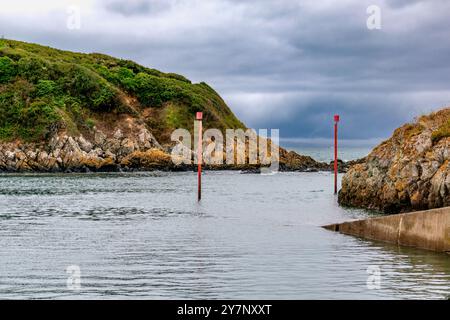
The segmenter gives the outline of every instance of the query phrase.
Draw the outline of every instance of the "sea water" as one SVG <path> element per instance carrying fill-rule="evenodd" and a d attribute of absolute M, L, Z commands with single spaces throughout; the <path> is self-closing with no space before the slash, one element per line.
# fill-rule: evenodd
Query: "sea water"
<path fill-rule="evenodd" d="M 333 177 L 331 173 L 283 173 L 264 175 L 224 171 L 220 172 L 205 172 L 203 178 L 203 198 L 199 204 L 196 199 L 196 174 L 192 172 L 171 173 L 161 172 L 139 173 L 71 174 L 0 174 L 0 298 L 85 299 L 89 298 L 112 299 L 121 298 L 210 299 L 336 299 L 402 299 L 431 298 L 446 299 L 450 298 L 450 260 L 449 255 L 361 239 L 325 230 L 321 225 L 378 215 L 378 213 L 340 207 L 333 193 Z"/>

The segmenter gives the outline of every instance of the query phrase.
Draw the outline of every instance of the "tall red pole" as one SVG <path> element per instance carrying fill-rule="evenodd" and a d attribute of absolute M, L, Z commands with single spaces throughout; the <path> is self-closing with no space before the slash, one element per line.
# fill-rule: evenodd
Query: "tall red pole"
<path fill-rule="evenodd" d="M 338 123 L 340 119 L 339 115 L 335 114 L 334 117 L 335 124 L 334 125 L 334 193 L 337 194 L 337 189 L 338 177 L 337 179 L 338 171 Z"/>
<path fill-rule="evenodd" d="M 202 164 L 202 112 L 197 112 L 196 116 L 196 120 L 199 121 L 198 134 L 198 146 L 197 150 L 198 170 L 198 201 L 202 200 L 201 199 L 201 184 Z"/>

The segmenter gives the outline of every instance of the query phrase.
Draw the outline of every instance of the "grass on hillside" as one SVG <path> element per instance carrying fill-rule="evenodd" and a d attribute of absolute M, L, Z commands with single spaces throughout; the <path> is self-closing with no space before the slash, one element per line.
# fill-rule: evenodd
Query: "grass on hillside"
<path fill-rule="evenodd" d="M 433 144 L 437 143 L 439 141 L 444 138 L 450 137 L 450 118 L 449 120 L 440 126 L 437 130 L 433 131 L 432 136 L 432 140 Z"/>
<path fill-rule="evenodd" d="M 418 120 L 418 122 L 426 123 L 429 122 L 433 124 L 433 126 L 438 128 L 434 130 L 431 135 L 432 143 L 435 144 L 444 138 L 450 137 L 450 108 L 448 107 L 432 113 L 428 115 L 421 116 Z"/>

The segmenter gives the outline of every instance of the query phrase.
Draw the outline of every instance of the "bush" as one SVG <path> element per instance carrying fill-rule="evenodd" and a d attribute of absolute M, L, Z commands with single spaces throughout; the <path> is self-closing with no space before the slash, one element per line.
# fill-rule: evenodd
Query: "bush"
<path fill-rule="evenodd" d="M 0 126 L 16 125 L 22 109 L 25 107 L 27 99 L 29 99 L 30 93 L 35 89 L 32 85 L 25 81 L 21 80 L 5 85 L 1 94 L 0 95 Z"/>
<path fill-rule="evenodd" d="M 134 85 L 136 94 L 139 100 L 142 104 L 147 105 L 160 106 L 162 103 L 161 97 L 159 95 L 161 88 L 160 84 L 155 77 L 149 75 L 144 73 L 139 73 L 135 78 Z"/>
<path fill-rule="evenodd" d="M 98 82 L 101 78 L 90 70 L 84 67 L 76 65 L 71 65 L 65 76 L 60 80 L 65 88 L 71 95 L 76 96 L 83 95 L 81 96 L 87 97 L 91 96 L 95 92 L 99 90 Z"/>
<path fill-rule="evenodd" d="M 189 103 L 192 97 L 190 91 L 186 88 L 184 84 L 172 79 L 160 78 L 143 73 L 139 73 L 134 79 L 132 87 L 140 102 L 145 105 L 149 105 L 157 107 L 161 106 L 165 102 L 173 101 Z"/>
<path fill-rule="evenodd" d="M 123 67 L 122 67 L 118 69 L 117 73 L 117 77 L 120 82 L 127 79 L 134 78 L 135 75 L 133 71 L 127 68 Z"/>
<path fill-rule="evenodd" d="M 169 73 L 165 74 L 165 77 L 178 80 L 184 82 L 191 84 L 191 81 L 185 77 L 181 75 L 174 73 Z"/>
<path fill-rule="evenodd" d="M 99 90 L 92 94 L 92 106 L 94 110 L 101 111 L 109 111 L 113 109 L 117 104 L 119 104 L 117 91 L 111 86 L 107 84 L 103 84 Z"/>
<path fill-rule="evenodd" d="M 24 104 L 24 101 L 16 94 L 12 92 L 5 92 L 0 95 L 0 127 L 6 127 L 10 128 L 16 121 L 18 117 L 19 112 Z M 7 133 L 3 133 L 4 136 Z"/>
<path fill-rule="evenodd" d="M 4 91 L 0 95 L 0 136 L 2 139 L 21 138 L 28 140 L 36 140 L 47 136 L 47 134 L 57 129 L 60 123 L 61 117 L 55 102 L 50 98 L 32 100 L 32 94 L 35 90 L 34 86 L 24 80 L 20 80 L 9 84 L 4 87 Z"/>
<path fill-rule="evenodd" d="M 38 97 L 50 96 L 56 93 L 57 91 L 57 86 L 55 82 L 51 80 L 39 80 L 36 86 L 35 92 L 35 96 Z"/>
<path fill-rule="evenodd" d="M 449 120 L 446 122 L 433 132 L 431 137 L 432 139 L 433 144 L 437 143 L 440 140 L 444 138 L 450 137 L 450 120 Z"/>
<path fill-rule="evenodd" d="M 16 76 L 17 72 L 17 66 L 15 62 L 11 59 L 8 57 L 0 57 L 0 83 L 5 83 L 9 81 L 14 77 Z"/>
<path fill-rule="evenodd" d="M 54 105 L 49 104 L 43 101 L 37 100 L 29 105 L 28 107 L 23 108 L 21 112 L 19 121 L 20 125 L 21 135 L 29 139 L 36 139 L 45 137 L 52 131 L 57 128 L 58 122 L 62 119 Z"/>
<path fill-rule="evenodd" d="M 102 65 L 95 65 L 94 68 L 103 78 L 109 81 L 114 82 L 117 80 L 114 74 L 106 67 Z"/>
<path fill-rule="evenodd" d="M 83 105 L 96 111 L 110 111 L 119 103 L 118 94 L 118 90 L 111 85 L 103 78 L 91 70 L 85 67 L 73 65 L 65 77 L 60 80 L 61 84 L 67 91 L 67 93 L 74 97 L 79 97 Z"/>
<path fill-rule="evenodd" d="M 86 121 L 86 125 L 89 129 L 93 129 L 93 127 L 94 127 L 96 123 L 95 120 L 94 120 L 90 118 L 89 117 Z"/>
<path fill-rule="evenodd" d="M 18 52 L 14 50 L 7 46 L 3 46 L 5 47 L 0 47 L 0 56 L 5 56 L 10 58 L 15 62 L 17 63 L 19 60 L 25 56 L 25 54 L 21 52 Z"/>
<path fill-rule="evenodd" d="M 74 116 L 78 118 L 81 117 L 82 112 L 82 108 L 81 103 L 77 98 L 72 97 L 64 96 L 64 104 L 66 108 L 67 111 L 71 112 Z"/>
<path fill-rule="evenodd" d="M 141 73 L 145 73 L 149 75 L 152 75 L 158 77 L 165 75 L 163 73 L 155 69 L 147 68 L 140 65 L 133 61 L 127 60 L 119 60 L 118 64 L 122 67 L 132 70 L 135 74 Z"/>
<path fill-rule="evenodd" d="M 18 61 L 18 73 L 29 81 L 33 83 L 37 83 L 41 79 L 49 79 L 49 73 L 50 65 L 44 61 L 40 59 L 33 57 L 28 57 L 22 58 Z"/>

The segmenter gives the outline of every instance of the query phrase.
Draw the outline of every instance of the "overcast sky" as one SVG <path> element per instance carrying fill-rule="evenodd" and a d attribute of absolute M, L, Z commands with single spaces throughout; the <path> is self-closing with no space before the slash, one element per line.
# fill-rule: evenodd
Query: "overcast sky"
<path fill-rule="evenodd" d="M 165 1 L 149 0 L 15 0 L 2 2 L 0 13 L 0 33 L 8 38 L 44 44 L 64 49 L 85 52 L 100 52 L 132 60 L 163 71 L 181 73 L 196 82 L 205 81 L 217 90 L 240 119 L 252 128 L 279 128 L 281 137 L 291 142 L 313 139 L 318 142 L 330 139 L 333 113 L 341 114 L 341 138 L 355 142 L 368 141 L 372 144 L 390 135 L 392 130 L 417 115 L 450 104 L 450 0 L 276 0 L 169 0 Z M 369 15 L 366 11 L 369 5 L 377 5 L 381 10 L 381 29 L 369 30 L 365 24 Z M 73 5 L 80 9 L 81 27 L 73 29 Z"/>

